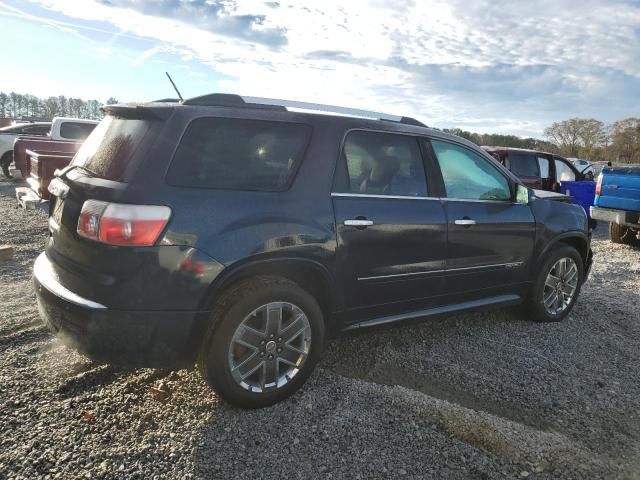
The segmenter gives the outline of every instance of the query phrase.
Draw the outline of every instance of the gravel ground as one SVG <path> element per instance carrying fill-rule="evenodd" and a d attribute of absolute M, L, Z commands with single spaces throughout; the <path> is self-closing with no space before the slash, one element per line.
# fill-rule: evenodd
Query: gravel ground
<path fill-rule="evenodd" d="M 57 342 L 40 324 L 30 281 L 31 265 L 47 239 L 45 211 L 17 209 L 13 189 L 18 183 L 0 180 L 0 242 L 15 245 L 15 259 L 0 263 L 0 478 L 432 478 L 436 479 L 463 478 L 640 478 L 640 250 L 606 242 L 604 227 L 599 229 L 593 244 L 596 257 L 593 273 L 571 315 L 563 324 L 531 324 L 513 310 L 455 315 L 412 325 L 348 336 L 332 341 L 318 369 L 300 393 L 279 405 L 258 411 L 245 411 L 230 407 L 215 396 L 194 371 L 124 370 L 91 362 Z M 149 388 L 162 382 L 172 391 L 168 401 L 153 398 Z"/>

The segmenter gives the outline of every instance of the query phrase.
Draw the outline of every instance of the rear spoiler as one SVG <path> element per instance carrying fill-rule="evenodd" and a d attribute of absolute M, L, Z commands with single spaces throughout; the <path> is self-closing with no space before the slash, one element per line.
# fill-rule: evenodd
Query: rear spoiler
<path fill-rule="evenodd" d="M 100 109 L 106 114 L 131 119 L 153 119 L 166 120 L 171 114 L 173 112 L 173 108 L 165 103 L 161 105 L 147 104 L 142 105 L 138 104 L 121 104 L 105 105 Z"/>

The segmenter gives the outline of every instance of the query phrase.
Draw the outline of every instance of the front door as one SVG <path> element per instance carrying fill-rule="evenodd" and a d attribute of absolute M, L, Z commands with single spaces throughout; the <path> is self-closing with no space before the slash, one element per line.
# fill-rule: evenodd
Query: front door
<path fill-rule="evenodd" d="M 441 172 L 444 191 L 443 203 L 447 219 L 448 235 L 448 245 L 446 295 L 443 299 L 447 304 L 516 292 L 528 281 L 535 238 L 535 221 L 528 204 L 515 203 L 510 180 L 489 159 L 461 145 L 439 140 L 432 140 L 431 144 Z"/>
<path fill-rule="evenodd" d="M 336 182 L 332 195 L 338 243 L 337 266 L 339 271 L 337 277 L 345 281 L 341 286 L 346 323 L 416 310 L 431 305 L 441 290 L 446 268 L 446 218 L 440 199 L 428 197 L 429 189 L 419 142 L 415 136 L 357 130 L 347 134 L 344 149 L 336 173 Z"/>

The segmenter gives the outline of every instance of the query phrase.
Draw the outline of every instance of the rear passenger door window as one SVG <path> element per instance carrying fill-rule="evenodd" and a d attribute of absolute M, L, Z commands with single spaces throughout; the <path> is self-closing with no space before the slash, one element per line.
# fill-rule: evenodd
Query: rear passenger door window
<path fill-rule="evenodd" d="M 189 187 L 262 191 L 281 191 L 287 188 L 304 153 L 310 137 L 310 127 L 303 124 L 255 120 L 203 117 L 195 120 L 190 123 L 181 140 L 167 174 L 167 182 L 172 185 Z"/>
<path fill-rule="evenodd" d="M 415 137 L 402 135 L 367 131 L 353 131 L 348 134 L 345 141 L 343 155 L 347 173 L 346 191 L 355 194 L 401 196 L 427 196 L 426 177 L 419 144 Z"/>
<path fill-rule="evenodd" d="M 575 181 L 576 179 L 575 173 L 571 167 L 566 163 L 560 159 L 554 158 L 555 165 L 556 171 L 556 178 L 558 182 L 567 181 Z"/>
<path fill-rule="evenodd" d="M 508 180 L 488 159 L 484 158 L 468 149 L 455 144 L 432 139 L 431 143 L 442 173 L 447 198 L 474 200 L 510 201 L 512 197 Z"/>

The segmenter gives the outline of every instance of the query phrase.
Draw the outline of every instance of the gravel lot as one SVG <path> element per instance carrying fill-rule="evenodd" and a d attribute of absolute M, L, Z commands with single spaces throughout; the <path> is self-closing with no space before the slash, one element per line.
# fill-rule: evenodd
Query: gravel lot
<path fill-rule="evenodd" d="M 302 391 L 290 400 L 260 411 L 243 411 L 224 404 L 206 386 L 196 371 L 123 370 L 90 362 L 57 342 L 40 323 L 30 281 L 32 263 L 43 247 L 47 235 L 45 211 L 17 209 L 13 191 L 17 183 L 1 179 L 0 184 L 0 244 L 8 243 L 17 248 L 13 260 L 0 263 L 0 478 L 432 478 L 437 479 L 460 478 L 640 478 L 640 250 L 609 243 L 601 226 L 594 241 L 595 263 L 592 275 L 569 319 L 560 324 L 533 324 L 513 310 L 455 315 L 417 324 L 344 337 L 331 342 L 320 366 Z M 165 402 L 154 399 L 149 389 L 163 381 L 173 393 Z"/>

